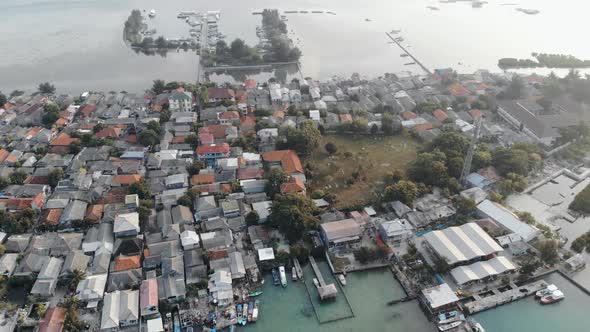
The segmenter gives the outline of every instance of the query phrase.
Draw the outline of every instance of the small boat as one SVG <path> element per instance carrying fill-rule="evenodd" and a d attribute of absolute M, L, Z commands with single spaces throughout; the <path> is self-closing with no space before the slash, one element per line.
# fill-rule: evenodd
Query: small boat
<path fill-rule="evenodd" d="M 286 11 L 283 13 L 290 14 L 295 14 L 299 12 L 297 11 Z"/>
<path fill-rule="evenodd" d="M 259 302 L 257 299 L 254 303 L 254 307 L 252 315 L 252 322 L 256 322 L 258 318 L 259 310 Z"/>
<path fill-rule="evenodd" d="M 546 288 L 540 290 L 535 293 L 535 297 L 540 298 L 544 296 L 548 295 L 557 290 L 558 290 L 557 286 L 553 284 L 549 284 Z"/>
<path fill-rule="evenodd" d="M 397 34 L 401 32 L 402 31 L 401 29 L 395 30 L 397 29 L 392 29 L 390 32 L 390 34 Z"/>
<path fill-rule="evenodd" d="M 401 57 L 406 57 L 410 56 L 406 53 L 404 53 L 399 56 Z"/>
<path fill-rule="evenodd" d="M 461 318 L 458 311 L 454 310 L 446 312 L 444 312 L 438 315 L 438 324 L 448 324 L 455 321 L 460 320 Z"/>
<path fill-rule="evenodd" d="M 344 274 L 339 274 L 338 277 L 339 280 L 342 285 L 342 286 L 346 286 L 347 282 L 345 277 Z"/>
<path fill-rule="evenodd" d="M 242 324 L 243 326 L 247 324 L 248 312 L 248 306 L 245 302 L 242 307 L 243 311 L 242 315 L 243 319 L 242 320 Z"/>
<path fill-rule="evenodd" d="M 371 22 L 371 19 L 367 18 L 364 20 L 367 22 Z"/>
<path fill-rule="evenodd" d="M 324 12 L 322 11 L 312 11 L 312 13 L 317 13 L 321 14 Z"/>
<path fill-rule="evenodd" d="M 283 287 L 287 287 L 287 280 L 285 271 L 285 267 L 283 266 L 279 266 L 279 268 L 280 282 Z"/>
<path fill-rule="evenodd" d="M 256 297 L 261 295 L 262 293 L 263 295 L 263 291 L 256 291 L 254 292 L 249 294 L 248 296 L 251 297 Z"/>
<path fill-rule="evenodd" d="M 475 322 L 474 326 L 473 327 L 474 332 L 486 332 L 486 331 L 483 327 L 479 322 Z"/>
<path fill-rule="evenodd" d="M 319 282 L 317 278 L 313 278 L 313 282 L 316 288 L 319 288 L 320 286 Z"/>
<path fill-rule="evenodd" d="M 562 300 L 566 297 L 565 296 L 563 292 L 559 290 L 556 290 L 549 295 L 543 296 L 540 301 L 542 305 L 543 304 L 551 304 Z"/>
<path fill-rule="evenodd" d="M 242 324 L 243 316 L 242 317 L 243 312 L 242 308 L 242 304 L 238 304 L 236 307 L 237 313 L 237 320 L 238 324 Z"/>
<path fill-rule="evenodd" d="M 297 279 L 297 275 L 296 268 L 294 267 L 292 267 L 292 281 L 297 281 L 298 277 Z"/>
<path fill-rule="evenodd" d="M 441 331 L 448 331 L 457 327 L 461 325 L 462 323 L 462 321 L 456 321 L 448 324 L 444 324 L 438 325 L 438 329 Z"/>
<path fill-rule="evenodd" d="M 228 331 L 232 332 L 235 332 L 235 325 L 230 325 L 230 330 Z M 192 327 L 188 327 L 192 330 L 190 331 L 191 332 L 193 332 L 192 329 Z M 189 332 L 189 331 L 187 329 L 187 332 Z"/>
<path fill-rule="evenodd" d="M 298 277 L 301 280 L 303 280 L 303 272 L 300 264 L 297 258 L 296 257 L 293 261 L 294 265 L 295 266 Z"/>
<path fill-rule="evenodd" d="M 152 18 L 156 16 L 156 12 L 155 9 L 151 9 L 148 15 L 148 16 Z"/>
<path fill-rule="evenodd" d="M 299 13 L 307 14 L 309 12 L 307 11 L 299 11 Z"/>
<path fill-rule="evenodd" d="M 336 15 L 336 13 L 329 11 L 328 11 L 325 13 L 332 15 Z"/>
<path fill-rule="evenodd" d="M 276 286 L 280 284 L 279 274 L 276 268 L 273 268 L 272 271 L 272 276 L 274 285 Z"/>
<path fill-rule="evenodd" d="M 252 322 L 252 316 L 254 308 L 254 302 L 252 301 L 248 303 L 248 317 L 247 315 L 248 322 Z"/>

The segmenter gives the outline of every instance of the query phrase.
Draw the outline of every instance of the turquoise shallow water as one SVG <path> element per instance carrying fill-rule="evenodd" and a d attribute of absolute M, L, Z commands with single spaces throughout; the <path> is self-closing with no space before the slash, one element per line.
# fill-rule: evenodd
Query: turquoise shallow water
<path fill-rule="evenodd" d="M 404 296 L 404 292 L 389 270 L 384 269 L 365 272 L 358 272 L 347 274 L 347 286 L 343 288 L 352 307 L 354 317 L 330 323 L 319 324 L 303 283 L 290 281 L 286 289 L 273 286 L 271 278 L 267 276 L 264 288 L 264 294 L 260 297 L 261 305 L 261 314 L 258 322 L 239 329 L 250 331 L 323 331 L 327 332 L 362 331 L 369 331 L 430 332 L 435 331 L 434 326 L 428 322 L 416 302 L 409 302 L 390 307 L 386 305 L 387 302 Z M 340 294 L 337 303 L 323 304 L 319 309 L 322 319 L 342 315 L 347 316 L 348 307 Z M 304 271 L 307 277 L 311 272 L 310 268 L 305 266 Z M 324 263 L 321 267 L 323 271 L 327 272 L 327 267 Z M 312 297 L 317 297 L 317 293 L 311 293 Z"/>
<path fill-rule="evenodd" d="M 531 297 L 475 315 L 475 319 L 481 323 L 488 332 L 510 332 L 514 331 L 523 332 L 575 332 L 590 331 L 590 297 L 577 288 L 563 277 L 558 274 L 553 274 L 545 279 L 547 282 L 556 284 L 567 296 L 564 300 L 554 304 L 545 306 L 540 305 L 533 297 Z"/>

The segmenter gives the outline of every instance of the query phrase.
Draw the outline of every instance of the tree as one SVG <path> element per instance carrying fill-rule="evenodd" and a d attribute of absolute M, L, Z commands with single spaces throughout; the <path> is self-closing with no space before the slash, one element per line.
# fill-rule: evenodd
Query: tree
<path fill-rule="evenodd" d="M 281 168 L 275 168 L 271 170 L 271 171 L 268 177 L 268 181 L 265 188 L 266 193 L 272 198 L 273 197 L 281 192 L 281 188 L 282 184 L 288 182 L 289 176 L 284 173 Z"/>
<path fill-rule="evenodd" d="M 184 143 L 188 144 L 194 149 L 198 146 L 199 142 L 199 139 L 197 135 L 193 133 L 192 133 L 184 137 Z"/>
<path fill-rule="evenodd" d="M 336 153 L 338 149 L 337 150 L 337 146 L 333 143 L 331 142 L 327 142 L 324 147 L 329 154 L 332 155 Z"/>
<path fill-rule="evenodd" d="M 191 165 L 187 166 L 187 171 L 190 176 L 192 176 L 198 174 L 199 174 L 200 170 L 205 168 L 206 166 L 204 162 L 203 161 L 195 160 Z"/>
<path fill-rule="evenodd" d="M 185 194 L 178 199 L 177 202 L 178 205 L 182 205 L 188 207 L 192 209 L 193 207 L 193 201 L 190 196 Z"/>
<path fill-rule="evenodd" d="M 147 182 L 142 177 L 142 179 L 134 183 L 129 186 L 128 190 L 130 194 L 137 194 L 139 198 L 143 200 L 152 198 L 151 197 L 151 190 Z"/>
<path fill-rule="evenodd" d="M 166 39 L 162 36 L 160 36 L 155 40 L 155 44 L 157 48 L 162 49 L 166 49 L 168 44 Z"/>
<path fill-rule="evenodd" d="M 231 54 L 234 59 L 242 59 L 249 56 L 250 55 L 250 51 L 248 46 L 247 46 L 243 40 L 238 38 L 231 42 L 230 49 Z"/>
<path fill-rule="evenodd" d="M 64 330 L 71 332 L 76 332 L 84 330 L 84 326 L 80 320 L 78 309 L 79 302 L 76 297 L 69 297 L 62 305 L 66 310 L 66 315 L 64 321 Z"/>
<path fill-rule="evenodd" d="M 81 147 L 79 142 L 77 141 L 72 141 L 68 146 L 68 152 L 75 155 L 79 153 L 81 151 Z"/>
<path fill-rule="evenodd" d="M 59 168 L 54 168 L 48 173 L 47 180 L 49 185 L 53 188 L 55 188 L 60 180 L 64 178 L 64 173 L 63 169 Z"/>
<path fill-rule="evenodd" d="M 547 240 L 540 243 L 538 248 L 540 253 L 541 260 L 547 264 L 552 265 L 559 261 L 558 248 L 557 242 L 553 240 Z"/>
<path fill-rule="evenodd" d="M 532 274 L 541 266 L 541 262 L 538 260 L 532 257 L 525 259 L 521 264 L 520 273 L 523 275 L 528 276 Z"/>
<path fill-rule="evenodd" d="M 86 279 L 86 273 L 83 271 L 78 269 L 74 269 L 74 271 L 73 271 L 70 283 L 70 288 L 76 288 L 80 281 Z"/>
<path fill-rule="evenodd" d="M 370 133 L 373 135 L 377 134 L 379 130 L 379 127 L 375 124 L 373 124 L 370 128 Z"/>
<path fill-rule="evenodd" d="M 9 185 L 10 185 L 10 183 L 9 179 L 3 178 L 5 177 L 0 177 L 0 190 L 4 189 L 5 188 Z"/>
<path fill-rule="evenodd" d="M 435 266 L 434 265 L 434 270 L 438 273 L 443 273 L 447 272 L 450 268 L 450 266 L 446 257 L 437 257 L 434 262 Z"/>
<path fill-rule="evenodd" d="M 0 106 L 2 106 L 7 103 L 7 98 L 0 90 Z"/>
<path fill-rule="evenodd" d="M 275 195 L 268 222 L 269 225 L 276 228 L 286 237 L 289 242 L 294 243 L 301 239 L 305 231 L 312 230 L 316 230 L 319 226 L 319 220 L 314 215 L 319 212 L 312 200 L 305 196 L 297 194 L 288 194 L 284 195 Z"/>
<path fill-rule="evenodd" d="M 159 135 L 161 132 L 161 127 L 159 122 L 154 120 L 151 120 L 147 125 L 147 129 L 154 131 L 155 133 Z"/>
<path fill-rule="evenodd" d="M 395 135 L 401 133 L 403 130 L 403 128 L 400 121 L 394 119 L 393 115 L 388 113 L 384 113 L 382 117 L 382 129 L 385 134 L 390 135 Z"/>
<path fill-rule="evenodd" d="M 27 173 L 21 170 L 17 170 L 13 172 L 9 177 L 11 184 L 22 185 L 27 177 L 28 177 Z"/>
<path fill-rule="evenodd" d="M 0 257 L 2 254 L 3 256 L 6 250 L 6 247 L 2 244 L 0 244 Z"/>
<path fill-rule="evenodd" d="M 163 93 L 165 89 L 165 83 L 163 80 L 159 79 L 153 81 L 152 90 L 153 93 L 157 95 Z"/>
<path fill-rule="evenodd" d="M 288 127 L 282 130 L 281 134 L 283 141 L 281 145 L 282 148 L 295 150 L 299 154 L 304 155 L 308 155 L 318 146 L 321 136 L 321 134 L 311 119 L 301 122 L 300 128 L 296 128 Z"/>
<path fill-rule="evenodd" d="M 356 118 L 347 126 L 349 126 L 349 130 L 356 133 L 366 133 L 368 130 L 368 123 L 367 119 L 363 118 Z"/>
<path fill-rule="evenodd" d="M 259 216 L 257 212 L 258 211 L 252 210 L 246 215 L 245 220 L 247 225 L 257 225 L 259 220 Z"/>
<path fill-rule="evenodd" d="M 398 200 L 407 205 L 411 205 L 416 198 L 418 193 L 418 189 L 415 183 L 411 181 L 401 180 L 396 183 L 392 185 L 385 188 L 383 198 L 387 201 L 398 201 Z"/>
<path fill-rule="evenodd" d="M 414 161 L 410 165 L 408 169 L 408 174 L 409 178 L 415 181 L 420 181 L 428 185 L 436 185 L 445 186 L 447 183 L 449 178 L 446 165 L 445 166 L 446 158 L 445 154 L 437 150 L 430 152 L 420 153 Z"/>
<path fill-rule="evenodd" d="M 38 87 L 38 92 L 40 92 L 42 94 L 53 94 L 55 91 L 56 90 L 54 85 L 47 82 L 43 82 L 45 83 L 40 83 Z"/>
<path fill-rule="evenodd" d="M 162 109 L 161 113 L 160 111 L 160 115 L 159 119 L 161 124 L 163 124 L 169 121 L 171 117 L 171 111 L 167 109 Z M 164 106 L 168 105 L 169 104 L 165 104 Z"/>
<path fill-rule="evenodd" d="M 150 129 L 146 129 L 148 130 L 144 130 L 139 134 L 138 139 L 139 143 L 145 146 L 152 146 L 158 143 L 158 134 L 154 131 Z"/>
<path fill-rule="evenodd" d="M 523 81 L 519 76 L 515 74 L 512 79 L 510 83 L 506 89 L 503 94 L 506 99 L 518 99 L 522 97 L 522 92 L 524 88 L 524 84 Z"/>
<path fill-rule="evenodd" d="M 46 312 L 47 308 L 45 304 L 43 303 L 38 303 L 36 307 L 36 309 L 35 313 L 39 319 L 42 319 L 44 316 Z"/>
<path fill-rule="evenodd" d="M 476 208 L 476 204 L 473 200 L 459 196 L 454 198 L 453 199 L 453 204 L 459 214 L 467 215 L 472 213 L 475 209 Z"/>
<path fill-rule="evenodd" d="M 376 250 L 363 246 L 357 250 L 354 251 L 353 254 L 356 260 L 363 264 L 363 265 L 368 263 L 377 259 L 377 255 Z"/>

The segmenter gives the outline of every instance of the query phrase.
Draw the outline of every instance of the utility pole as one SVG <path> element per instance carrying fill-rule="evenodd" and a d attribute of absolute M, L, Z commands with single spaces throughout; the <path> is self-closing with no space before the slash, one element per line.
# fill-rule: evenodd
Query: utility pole
<path fill-rule="evenodd" d="M 476 119 L 475 127 L 474 131 L 467 154 L 465 158 L 463 168 L 461 174 L 460 182 L 464 187 L 466 184 L 466 180 L 471 171 L 473 157 L 476 147 L 480 132 L 483 121 L 483 117 L 481 116 Z"/>

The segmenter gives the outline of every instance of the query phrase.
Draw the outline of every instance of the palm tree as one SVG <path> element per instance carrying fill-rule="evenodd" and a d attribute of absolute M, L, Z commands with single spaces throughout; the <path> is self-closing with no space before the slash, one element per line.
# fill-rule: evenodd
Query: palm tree
<path fill-rule="evenodd" d="M 66 310 L 66 316 L 64 322 L 64 330 L 72 332 L 77 331 L 81 331 L 83 327 L 79 317 L 78 307 L 79 301 L 76 297 L 69 297 L 62 305 Z"/>
<path fill-rule="evenodd" d="M 77 286 L 80 281 L 85 279 L 86 277 L 86 273 L 83 271 L 77 269 L 73 269 L 75 270 L 73 271 L 70 283 L 70 288 L 77 287 Z"/>

